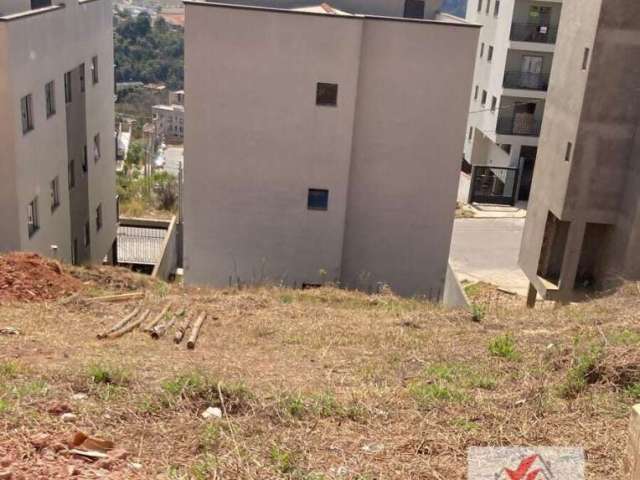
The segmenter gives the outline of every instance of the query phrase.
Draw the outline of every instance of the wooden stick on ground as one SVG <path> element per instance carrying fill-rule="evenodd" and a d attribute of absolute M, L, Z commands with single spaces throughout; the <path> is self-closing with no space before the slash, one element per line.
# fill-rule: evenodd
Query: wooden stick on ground
<path fill-rule="evenodd" d="M 146 292 L 134 292 L 132 293 L 120 294 L 89 298 L 88 301 L 93 302 L 114 302 L 125 301 L 143 298 Z"/>
<path fill-rule="evenodd" d="M 123 328 L 107 335 L 106 339 L 107 338 L 111 339 L 120 337 L 130 332 L 143 323 L 150 314 L 150 309 L 146 309 L 140 316 L 136 321 L 130 323 Z"/>
<path fill-rule="evenodd" d="M 130 313 L 123 318 L 123 319 L 106 331 L 97 335 L 97 339 L 102 339 L 107 337 L 107 335 L 113 332 L 122 328 L 133 318 L 140 312 L 141 308 L 142 307 L 138 306 Z"/>
<path fill-rule="evenodd" d="M 174 338 L 174 343 L 179 344 L 182 340 L 192 321 L 193 317 L 192 313 L 187 313 L 181 325 L 177 327 Z"/>
<path fill-rule="evenodd" d="M 198 336 L 199 332 L 204 321 L 206 317 L 206 313 L 202 311 L 197 318 L 192 328 L 190 337 L 187 343 L 187 349 L 194 349 Z"/>
<path fill-rule="evenodd" d="M 178 316 L 181 316 L 185 313 L 183 309 L 182 312 L 175 315 L 171 317 L 169 321 L 163 324 L 156 325 L 150 332 L 150 334 L 153 339 L 157 339 L 165 334 L 175 323 Z"/>
<path fill-rule="evenodd" d="M 171 302 L 168 302 L 159 314 L 145 327 L 142 329 L 146 332 L 151 332 L 151 331 L 165 316 L 169 310 L 171 306 Z"/>

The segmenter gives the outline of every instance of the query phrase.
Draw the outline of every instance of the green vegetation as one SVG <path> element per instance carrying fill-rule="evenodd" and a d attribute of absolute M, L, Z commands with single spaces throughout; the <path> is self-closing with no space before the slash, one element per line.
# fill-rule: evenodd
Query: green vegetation
<path fill-rule="evenodd" d="M 184 33 L 182 28 L 169 26 L 161 17 L 153 23 L 148 15 L 143 13 L 134 18 L 126 12 L 118 12 L 114 19 L 114 46 L 117 82 L 140 81 L 144 83 L 163 83 L 170 89 L 174 90 L 183 88 L 184 74 L 183 70 L 184 44 Z"/>
<path fill-rule="evenodd" d="M 510 334 L 505 334 L 492 339 L 488 348 L 491 355 L 494 356 L 504 358 L 510 360 L 514 360 L 519 357 L 519 353 L 517 352 L 515 340 L 513 338 Z"/>
<path fill-rule="evenodd" d="M 122 386 L 127 384 L 129 380 L 129 375 L 122 368 L 101 364 L 94 364 L 89 366 L 88 370 L 88 374 L 93 384 L 100 384 L 117 385 Z"/>
<path fill-rule="evenodd" d="M 602 355 L 602 350 L 598 347 L 592 347 L 587 352 L 579 354 L 574 358 L 573 365 L 567 373 L 566 379 L 560 388 L 560 392 L 563 397 L 569 399 L 575 398 L 579 394 L 584 391 L 588 384 L 593 382 L 598 362 Z"/>
<path fill-rule="evenodd" d="M 177 207 L 178 191 L 178 182 L 175 176 L 165 171 L 154 172 L 150 177 L 146 177 L 136 170 L 129 174 L 120 172 L 117 177 L 117 189 L 121 204 L 121 213 L 126 216 L 139 216 L 151 210 L 158 210 L 170 213 L 174 213 Z"/>

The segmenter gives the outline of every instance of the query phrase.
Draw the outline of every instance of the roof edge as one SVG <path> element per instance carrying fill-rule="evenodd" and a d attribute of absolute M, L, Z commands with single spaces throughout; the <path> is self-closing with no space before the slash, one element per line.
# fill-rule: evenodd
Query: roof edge
<path fill-rule="evenodd" d="M 4 16 L 0 16 L 0 22 L 9 22 L 18 20 L 47 13 L 54 11 L 60 10 L 65 8 L 64 2 L 59 4 L 45 7 L 39 9 L 29 10 L 8 15 Z"/>
<path fill-rule="evenodd" d="M 360 14 L 342 15 L 329 15 L 322 13 L 299 11 L 279 8 L 236 4 L 229 4 L 221 2 L 211 2 L 199 0 L 182 0 L 185 5 L 233 9 L 279 13 L 284 13 L 298 15 L 309 15 L 335 19 L 338 18 L 348 20 L 363 20 L 361 19 L 384 21 L 393 21 L 398 22 L 442 26 L 480 29 L 482 26 L 474 23 L 423 19 L 419 19 L 399 17 L 380 16 Z"/>

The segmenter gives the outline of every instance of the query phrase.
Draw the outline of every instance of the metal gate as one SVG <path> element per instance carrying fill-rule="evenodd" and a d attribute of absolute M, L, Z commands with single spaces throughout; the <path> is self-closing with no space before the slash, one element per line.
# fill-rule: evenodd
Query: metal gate
<path fill-rule="evenodd" d="M 516 201 L 516 193 L 518 181 L 518 168 L 490 167 L 473 167 L 470 197 L 470 202 L 490 204 L 515 205 Z"/>

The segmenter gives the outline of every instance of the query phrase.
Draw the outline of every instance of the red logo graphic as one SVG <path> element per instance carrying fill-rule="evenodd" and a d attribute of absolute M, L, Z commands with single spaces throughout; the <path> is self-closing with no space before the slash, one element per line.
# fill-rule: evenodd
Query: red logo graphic
<path fill-rule="evenodd" d="M 538 454 L 534 454 L 523 459 L 515 470 L 505 468 L 496 476 L 496 480 L 553 480 L 554 478 L 549 468 L 544 460 Z"/>

